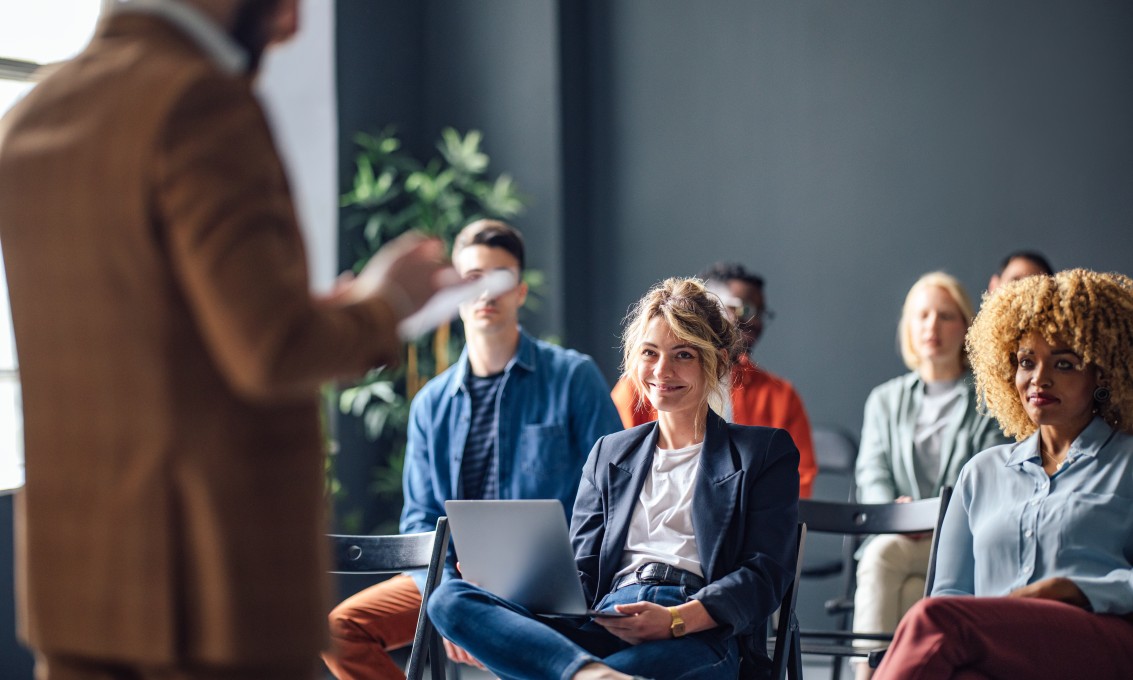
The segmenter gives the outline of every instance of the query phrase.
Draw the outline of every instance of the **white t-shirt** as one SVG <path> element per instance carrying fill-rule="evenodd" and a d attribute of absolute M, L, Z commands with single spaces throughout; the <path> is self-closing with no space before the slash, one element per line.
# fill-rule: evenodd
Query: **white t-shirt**
<path fill-rule="evenodd" d="M 614 578 L 625 575 L 648 563 L 659 562 L 682 569 L 703 577 L 692 520 L 692 506 L 695 482 L 699 467 L 702 444 L 698 443 L 681 449 L 668 450 L 658 447 L 653 459 L 650 476 L 645 482 L 634 509 L 622 557 L 622 566 Z"/>

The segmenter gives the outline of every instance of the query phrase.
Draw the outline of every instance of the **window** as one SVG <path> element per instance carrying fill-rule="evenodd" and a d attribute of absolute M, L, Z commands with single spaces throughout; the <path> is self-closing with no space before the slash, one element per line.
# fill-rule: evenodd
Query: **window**
<path fill-rule="evenodd" d="M 0 0 L 0 117 L 34 86 L 34 73 L 39 66 L 71 58 L 89 41 L 103 5 L 110 6 L 115 0 Z M 3 263 L 0 258 L 0 490 L 19 487 L 23 482 L 22 422 L 17 364 Z"/>

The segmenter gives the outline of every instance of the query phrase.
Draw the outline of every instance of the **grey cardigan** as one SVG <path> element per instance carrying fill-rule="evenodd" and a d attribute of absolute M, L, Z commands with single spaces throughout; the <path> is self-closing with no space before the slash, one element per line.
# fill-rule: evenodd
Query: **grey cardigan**
<path fill-rule="evenodd" d="M 924 383 L 915 371 L 882 383 L 872 391 L 865 404 L 860 448 L 856 464 L 856 477 L 859 501 L 869 503 L 891 502 L 900 496 L 909 496 L 915 500 L 921 497 L 915 470 L 913 439 L 916 421 L 924 393 Z M 954 486 L 963 465 L 977 452 L 1009 442 L 1000 431 L 996 420 L 977 411 L 972 377 L 965 376 L 967 407 L 960 411 L 963 417 L 949 424 L 943 435 L 941 473 L 935 485 L 938 492 L 944 486 Z"/>

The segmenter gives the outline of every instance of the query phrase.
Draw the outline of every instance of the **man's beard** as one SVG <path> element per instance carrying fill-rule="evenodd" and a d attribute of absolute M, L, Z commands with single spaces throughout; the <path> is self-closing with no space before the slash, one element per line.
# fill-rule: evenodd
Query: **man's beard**
<path fill-rule="evenodd" d="M 276 14 L 281 0 L 246 0 L 237 11 L 235 23 L 230 33 L 232 38 L 247 52 L 249 59 L 248 69 L 251 74 L 258 70 L 264 52 L 274 37 Z"/>

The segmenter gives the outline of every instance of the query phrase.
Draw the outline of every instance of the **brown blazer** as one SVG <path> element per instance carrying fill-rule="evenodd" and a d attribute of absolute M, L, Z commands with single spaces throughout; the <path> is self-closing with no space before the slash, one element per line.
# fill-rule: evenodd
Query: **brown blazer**
<path fill-rule="evenodd" d="M 0 234 L 7 268 L 23 388 L 27 466 L 19 523 L 21 623 L 25 638 L 41 652 L 106 657 L 142 664 L 193 661 L 224 664 L 313 662 L 323 639 L 329 591 L 325 577 L 323 458 L 316 386 L 384 362 L 398 351 L 390 308 L 381 300 L 339 307 L 311 299 L 302 243 L 283 170 L 249 78 L 225 75 L 177 29 L 152 15 L 118 14 L 106 21 L 86 51 L 41 83 L 0 125 Z"/>

